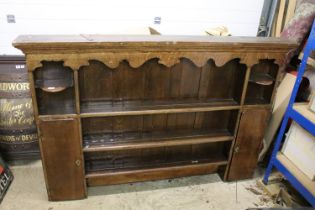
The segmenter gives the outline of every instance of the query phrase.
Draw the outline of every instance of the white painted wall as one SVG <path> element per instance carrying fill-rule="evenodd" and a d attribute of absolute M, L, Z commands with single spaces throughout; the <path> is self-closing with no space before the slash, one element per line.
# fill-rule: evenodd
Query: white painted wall
<path fill-rule="evenodd" d="M 161 0 L 159 1 L 143 0 L 51 0 L 0 0 L 0 54 L 15 55 L 22 53 L 11 46 L 11 42 L 20 34 L 111 34 L 120 33 L 125 30 L 142 27 L 151 26 L 163 34 L 192 35 L 202 35 L 204 30 L 208 28 L 224 25 L 228 27 L 232 34 L 236 36 L 256 36 L 263 0 L 176 0 Z M 15 15 L 16 23 L 7 23 L 6 17 L 8 13 Z M 161 25 L 154 25 L 153 21 L 156 16 L 161 17 Z"/>

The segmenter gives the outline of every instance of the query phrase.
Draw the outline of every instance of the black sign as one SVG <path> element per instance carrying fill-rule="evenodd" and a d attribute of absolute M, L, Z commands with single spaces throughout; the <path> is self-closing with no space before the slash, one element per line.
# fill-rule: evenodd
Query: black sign
<path fill-rule="evenodd" d="M 2 201 L 13 179 L 13 175 L 12 173 L 1 157 L 0 158 L 0 202 Z"/>

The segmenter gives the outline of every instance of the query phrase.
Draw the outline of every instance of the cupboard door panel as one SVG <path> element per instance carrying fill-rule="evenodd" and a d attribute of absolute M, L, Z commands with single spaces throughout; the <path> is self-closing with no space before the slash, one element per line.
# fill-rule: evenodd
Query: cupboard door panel
<path fill-rule="evenodd" d="M 86 197 L 85 184 L 84 169 L 83 160 L 80 137 L 79 120 L 72 118 L 65 119 L 57 119 L 39 120 L 39 126 L 41 137 L 41 141 L 40 139 L 43 163 L 49 200 L 53 201 L 78 199 Z"/>
<path fill-rule="evenodd" d="M 261 147 L 267 122 L 269 118 L 270 110 L 263 108 L 257 108 L 253 109 L 243 110 L 241 117 L 238 131 L 235 144 L 229 172 L 227 179 L 230 181 L 250 178 L 252 177 L 257 164 L 258 157 Z"/>

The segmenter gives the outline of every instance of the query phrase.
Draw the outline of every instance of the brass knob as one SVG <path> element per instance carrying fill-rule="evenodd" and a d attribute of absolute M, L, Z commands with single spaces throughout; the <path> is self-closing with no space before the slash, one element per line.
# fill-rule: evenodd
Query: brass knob
<path fill-rule="evenodd" d="M 239 151 L 239 146 L 236 146 L 234 150 L 234 153 L 238 153 Z"/>
<path fill-rule="evenodd" d="M 76 160 L 75 163 L 77 166 L 80 166 L 81 162 L 80 160 Z"/>

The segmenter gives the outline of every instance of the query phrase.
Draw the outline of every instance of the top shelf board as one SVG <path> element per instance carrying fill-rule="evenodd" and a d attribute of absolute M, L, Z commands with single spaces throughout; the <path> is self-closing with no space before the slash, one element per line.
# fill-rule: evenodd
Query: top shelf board
<path fill-rule="evenodd" d="M 307 62 L 307 64 L 313 67 L 314 69 L 315 67 L 315 59 L 311 57 L 308 57 Z M 304 54 L 302 51 L 299 55 L 299 59 L 302 60 L 304 55 Z"/>
<path fill-rule="evenodd" d="M 315 113 L 313 113 L 313 112 L 309 110 L 308 105 L 309 104 L 294 104 L 293 109 L 300 113 L 302 115 L 307 119 L 313 123 L 315 126 Z"/>
<path fill-rule="evenodd" d="M 215 47 L 215 52 L 219 50 L 216 47 L 220 46 L 224 48 L 238 48 L 243 51 L 254 48 L 257 52 L 258 49 L 271 50 L 269 49 L 272 45 L 272 50 L 286 51 L 293 48 L 297 47 L 297 43 L 294 41 L 282 38 L 248 37 L 232 37 L 196 36 L 186 36 L 164 35 L 92 35 L 82 34 L 80 35 L 21 35 L 14 40 L 13 45 L 18 48 L 24 50 L 30 47 L 34 50 L 49 47 L 60 50 L 66 48 L 78 47 L 83 48 L 97 48 L 110 47 L 128 48 L 139 47 L 158 48 L 169 47 L 194 48 L 198 47 L 202 48 Z"/>

